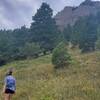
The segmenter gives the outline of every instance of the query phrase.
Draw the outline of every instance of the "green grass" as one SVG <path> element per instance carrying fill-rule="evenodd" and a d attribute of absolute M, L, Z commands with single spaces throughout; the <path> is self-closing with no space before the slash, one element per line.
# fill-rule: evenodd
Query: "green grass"
<path fill-rule="evenodd" d="M 75 50 L 74 51 L 70 51 L 71 54 L 73 59 L 72 63 L 70 66 L 63 69 L 58 70 L 54 70 L 53 66 L 51 63 L 51 55 L 44 56 L 34 60 L 35 59 L 30 60 L 18 61 L 11 63 L 8 64 L 0 68 L 0 81 L 3 81 L 5 73 L 9 67 L 14 67 L 14 76 L 16 77 L 17 81 L 17 89 L 16 93 L 13 97 L 13 100 L 100 100 L 100 52 L 97 52 L 85 54 L 80 54 L 79 51 Z M 0 82 L 0 92 L 2 88 L 2 85 Z M 3 96 L 0 96 L 0 100 L 3 100 L 2 97 Z"/>

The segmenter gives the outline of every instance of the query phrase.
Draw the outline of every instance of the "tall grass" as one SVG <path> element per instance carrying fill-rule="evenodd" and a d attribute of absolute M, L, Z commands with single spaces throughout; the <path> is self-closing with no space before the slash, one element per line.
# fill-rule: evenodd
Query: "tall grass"
<path fill-rule="evenodd" d="M 13 97 L 13 100 L 100 100 L 100 52 L 96 52 L 87 54 L 81 54 L 75 50 L 73 54 L 72 50 L 70 53 L 71 53 L 73 58 L 73 62 L 69 67 L 62 69 L 58 70 L 54 70 L 53 66 L 51 63 L 51 55 L 50 55 L 33 60 L 27 60 L 14 62 L 0 68 L 0 82 L 2 82 L 4 78 L 5 73 L 8 68 L 13 66 L 15 70 L 14 73 L 15 78 L 16 76 L 17 84 L 17 89 L 16 93 Z M 0 93 L 3 85 L 3 84 L 0 83 Z M 1 100 L 3 100 L 1 96 L 0 99 Z"/>

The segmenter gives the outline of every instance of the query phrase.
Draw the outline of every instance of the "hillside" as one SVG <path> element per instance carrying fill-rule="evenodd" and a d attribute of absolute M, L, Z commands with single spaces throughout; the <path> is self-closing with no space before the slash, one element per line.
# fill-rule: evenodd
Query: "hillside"
<path fill-rule="evenodd" d="M 60 29 L 61 29 L 65 28 L 68 24 L 73 25 L 74 25 L 77 20 L 81 17 L 92 15 L 94 15 L 98 12 L 100 11 L 100 1 L 85 0 L 85 1 L 78 6 L 75 7 L 67 6 L 60 12 L 55 16 L 56 22 Z"/>
<path fill-rule="evenodd" d="M 8 67 L 13 66 L 15 69 L 14 77 L 15 76 L 17 80 L 17 91 L 13 99 L 14 100 L 100 100 L 100 52 L 97 52 L 85 54 L 81 54 L 76 50 L 75 49 L 73 53 L 72 49 L 70 52 L 73 58 L 73 64 L 71 65 L 67 68 L 63 70 L 59 70 L 55 71 L 51 63 L 51 55 L 44 56 L 34 60 L 27 60 L 14 62 L 6 65 L 1 68 L 0 69 L 0 81 L 1 83 L 2 81 L 5 73 L 8 68 Z M 0 83 L 0 91 L 1 93 L 2 84 Z M 0 100 L 2 100 L 2 96 L 0 96 Z"/>

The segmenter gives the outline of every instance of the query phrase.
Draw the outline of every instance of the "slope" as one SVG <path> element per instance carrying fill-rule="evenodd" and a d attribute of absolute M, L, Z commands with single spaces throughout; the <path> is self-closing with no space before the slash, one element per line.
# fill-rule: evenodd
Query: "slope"
<path fill-rule="evenodd" d="M 100 58 L 100 52 L 97 52 L 85 54 L 79 54 L 81 53 L 77 50 L 70 50 L 70 52 L 73 58 L 72 64 L 68 67 L 64 69 L 56 70 L 53 69 L 53 65 L 51 63 L 51 55 L 44 56 L 34 60 L 35 59 L 30 60 L 20 61 L 14 62 L 6 65 L 1 68 L 0 69 L 0 81 L 2 81 L 5 73 L 8 68 L 13 66 L 15 70 L 14 75 L 16 77 L 17 81 L 17 90 L 15 95 L 13 98 L 13 100 L 100 100 Z M 2 86 L 1 82 L 0 85 L 0 91 L 1 93 Z M 0 100 L 2 100 L 2 94 L 0 97 Z"/>

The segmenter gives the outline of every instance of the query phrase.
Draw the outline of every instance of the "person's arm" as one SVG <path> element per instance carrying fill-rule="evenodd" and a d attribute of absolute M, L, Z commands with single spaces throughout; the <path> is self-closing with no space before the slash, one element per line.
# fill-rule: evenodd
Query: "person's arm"
<path fill-rule="evenodd" d="M 7 84 L 4 84 L 3 89 L 3 91 L 1 92 L 5 93 L 6 85 Z"/>
<path fill-rule="evenodd" d="M 4 84 L 2 92 L 5 93 L 6 87 L 6 79 L 5 77 Z"/>
<path fill-rule="evenodd" d="M 15 94 L 16 92 L 16 78 L 15 80 Z"/>

